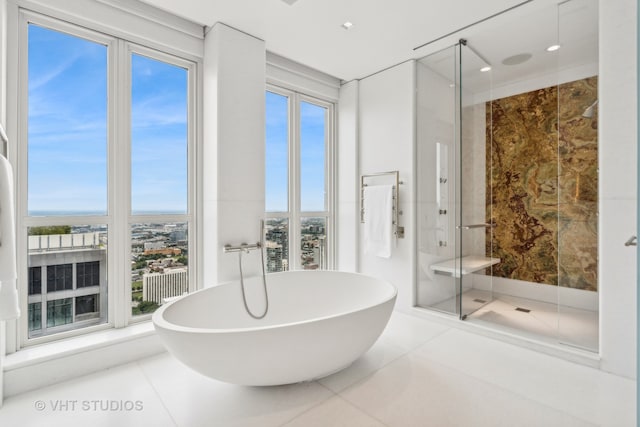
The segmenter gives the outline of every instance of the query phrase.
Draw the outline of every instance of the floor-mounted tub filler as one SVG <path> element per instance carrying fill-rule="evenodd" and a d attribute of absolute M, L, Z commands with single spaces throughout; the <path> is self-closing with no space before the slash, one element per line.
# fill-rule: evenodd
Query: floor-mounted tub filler
<path fill-rule="evenodd" d="M 360 274 L 334 271 L 292 271 L 268 274 L 269 313 L 263 319 L 257 320 L 250 317 L 244 309 L 239 282 L 231 282 L 203 289 L 162 306 L 153 314 L 153 323 L 161 339 L 171 354 L 191 368 L 209 377 L 235 384 L 261 386 L 286 384 L 312 380 L 326 376 L 347 367 L 371 347 L 385 328 L 395 304 L 397 289 L 386 281 Z"/>

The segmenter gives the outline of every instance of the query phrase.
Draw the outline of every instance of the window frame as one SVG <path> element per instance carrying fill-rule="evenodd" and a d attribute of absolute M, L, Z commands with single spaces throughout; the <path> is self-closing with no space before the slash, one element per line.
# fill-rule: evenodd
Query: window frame
<path fill-rule="evenodd" d="M 122 328 L 135 323 L 150 320 L 151 315 L 131 316 L 131 274 L 130 259 L 131 251 L 130 224 L 144 222 L 170 223 L 185 222 L 188 228 L 189 272 L 189 292 L 195 291 L 198 263 L 196 252 L 197 245 L 196 196 L 196 161 L 198 106 L 197 88 L 200 84 L 199 75 L 200 61 L 187 55 L 181 56 L 172 49 L 167 53 L 73 23 L 21 8 L 18 11 L 18 40 L 17 129 L 16 160 L 17 190 L 17 258 L 19 271 L 27 274 L 19 274 L 18 287 L 22 312 L 28 313 L 28 228 L 38 226 L 81 225 L 106 225 L 108 245 L 106 257 L 107 303 L 106 322 L 43 336 L 29 338 L 28 316 L 22 316 L 17 323 L 17 348 L 35 345 L 112 328 Z M 107 46 L 107 121 L 106 158 L 107 170 L 107 211 L 105 215 L 29 216 L 28 207 L 28 41 L 29 23 Z M 187 212 L 183 215 L 131 215 L 131 54 L 138 54 L 184 68 L 187 72 Z"/>
<path fill-rule="evenodd" d="M 286 97 L 288 102 L 288 211 L 267 211 L 265 205 L 265 218 L 280 218 L 288 220 L 289 270 L 301 270 L 301 219 L 306 218 L 325 218 L 326 222 L 325 234 L 327 238 L 327 264 L 324 269 L 330 270 L 335 268 L 336 244 L 335 199 L 336 195 L 335 186 L 336 103 L 272 84 L 267 84 L 265 91 Z M 301 161 L 300 157 L 301 149 L 301 122 L 300 105 L 303 101 L 326 109 L 325 122 L 325 188 L 325 211 L 301 211 Z"/>

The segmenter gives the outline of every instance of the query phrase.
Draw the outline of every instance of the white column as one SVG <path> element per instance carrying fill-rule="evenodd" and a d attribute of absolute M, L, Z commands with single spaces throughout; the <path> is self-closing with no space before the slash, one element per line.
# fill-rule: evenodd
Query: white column
<path fill-rule="evenodd" d="M 7 48 L 6 50 L 7 6 L 6 0 L 0 0 L 0 123 L 6 124 L 6 56 Z M 6 350 L 6 344 L 5 322 L 0 322 L 0 408 L 2 407 L 4 394 L 4 361 Z M 4 145 L 0 141 L 0 155 L 7 155 Z"/>
<path fill-rule="evenodd" d="M 263 41 L 218 22 L 205 37 L 203 117 L 203 236 L 204 287 L 211 286 L 224 281 L 239 279 L 237 253 L 223 254 L 222 249 L 224 244 L 256 243 L 260 238 L 259 221 L 264 212 L 265 122 L 265 85 L 266 51 Z M 259 250 L 245 257 L 246 275 L 255 275 L 259 270 Z"/>
<path fill-rule="evenodd" d="M 600 271 L 599 275 L 601 364 L 603 370 L 632 378 L 636 378 L 636 272 L 636 247 L 623 245 L 631 235 L 637 235 L 636 225 L 637 195 L 637 114 L 636 93 L 637 81 L 636 0 L 600 1 L 599 92 L 599 164 L 600 194 L 599 251 Z"/>
<path fill-rule="evenodd" d="M 340 89 L 338 117 L 337 171 L 338 195 L 337 239 L 337 266 L 340 271 L 358 272 L 358 249 L 359 211 L 359 191 L 358 154 L 358 99 L 359 81 L 355 80 L 344 84 Z"/>

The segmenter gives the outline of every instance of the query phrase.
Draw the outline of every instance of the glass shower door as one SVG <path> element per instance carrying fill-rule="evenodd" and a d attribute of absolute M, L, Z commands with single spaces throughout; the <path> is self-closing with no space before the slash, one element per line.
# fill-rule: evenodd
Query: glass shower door
<path fill-rule="evenodd" d="M 487 184 L 491 179 L 491 156 L 486 154 L 491 150 L 490 132 L 488 136 L 487 128 L 491 123 L 491 109 L 487 107 L 492 91 L 491 64 L 467 42 L 463 40 L 461 44 L 459 105 L 460 113 L 460 156 L 458 201 L 460 214 L 456 228 L 460 231 L 459 249 L 460 267 L 461 319 L 477 311 L 493 300 L 493 284 L 490 266 L 500 261 L 492 257 L 491 236 L 496 225 L 493 221 L 490 205 L 487 201 L 491 198 L 490 188 Z"/>
<path fill-rule="evenodd" d="M 562 47 L 557 53 L 558 69 L 570 68 L 578 55 L 582 55 L 582 61 L 587 69 L 583 78 L 560 82 L 557 89 L 558 105 L 558 222 L 558 295 L 557 317 L 558 341 L 563 344 L 595 352 L 599 349 L 599 327 L 598 226 L 598 114 L 599 110 L 598 97 L 598 0 L 572 0 L 558 5 L 559 43 Z"/>
<path fill-rule="evenodd" d="M 459 250 L 460 230 L 456 228 L 459 206 L 456 202 L 458 189 L 459 147 L 458 141 L 459 123 L 459 66 L 460 46 L 456 45 L 423 58 L 416 63 L 417 87 L 417 200 L 418 229 L 417 254 L 417 305 L 455 315 L 460 315 L 460 297 Z"/>
<path fill-rule="evenodd" d="M 457 315 L 463 319 L 492 300 L 492 280 L 487 268 L 492 265 L 490 238 L 485 237 L 492 232 L 491 217 L 486 208 L 486 127 L 487 113 L 485 105 L 491 94 L 491 75 L 485 68 L 489 64 L 462 40 L 458 44 L 417 61 L 417 115 L 418 119 L 417 138 L 418 244 L 417 305 Z"/>

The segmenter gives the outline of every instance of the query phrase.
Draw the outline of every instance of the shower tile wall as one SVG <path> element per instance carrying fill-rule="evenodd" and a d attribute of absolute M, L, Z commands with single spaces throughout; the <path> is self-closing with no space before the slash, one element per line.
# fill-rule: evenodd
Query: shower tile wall
<path fill-rule="evenodd" d="M 552 285 L 558 285 L 593 291 L 597 291 L 597 192 L 598 166 L 597 115 L 583 118 L 583 111 L 597 99 L 597 77 L 584 79 L 492 101 L 487 106 L 487 151 L 487 202 L 486 206 L 487 220 L 497 223 L 497 227 L 487 233 L 487 253 L 503 261 L 492 268 L 494 276 Z"/>

